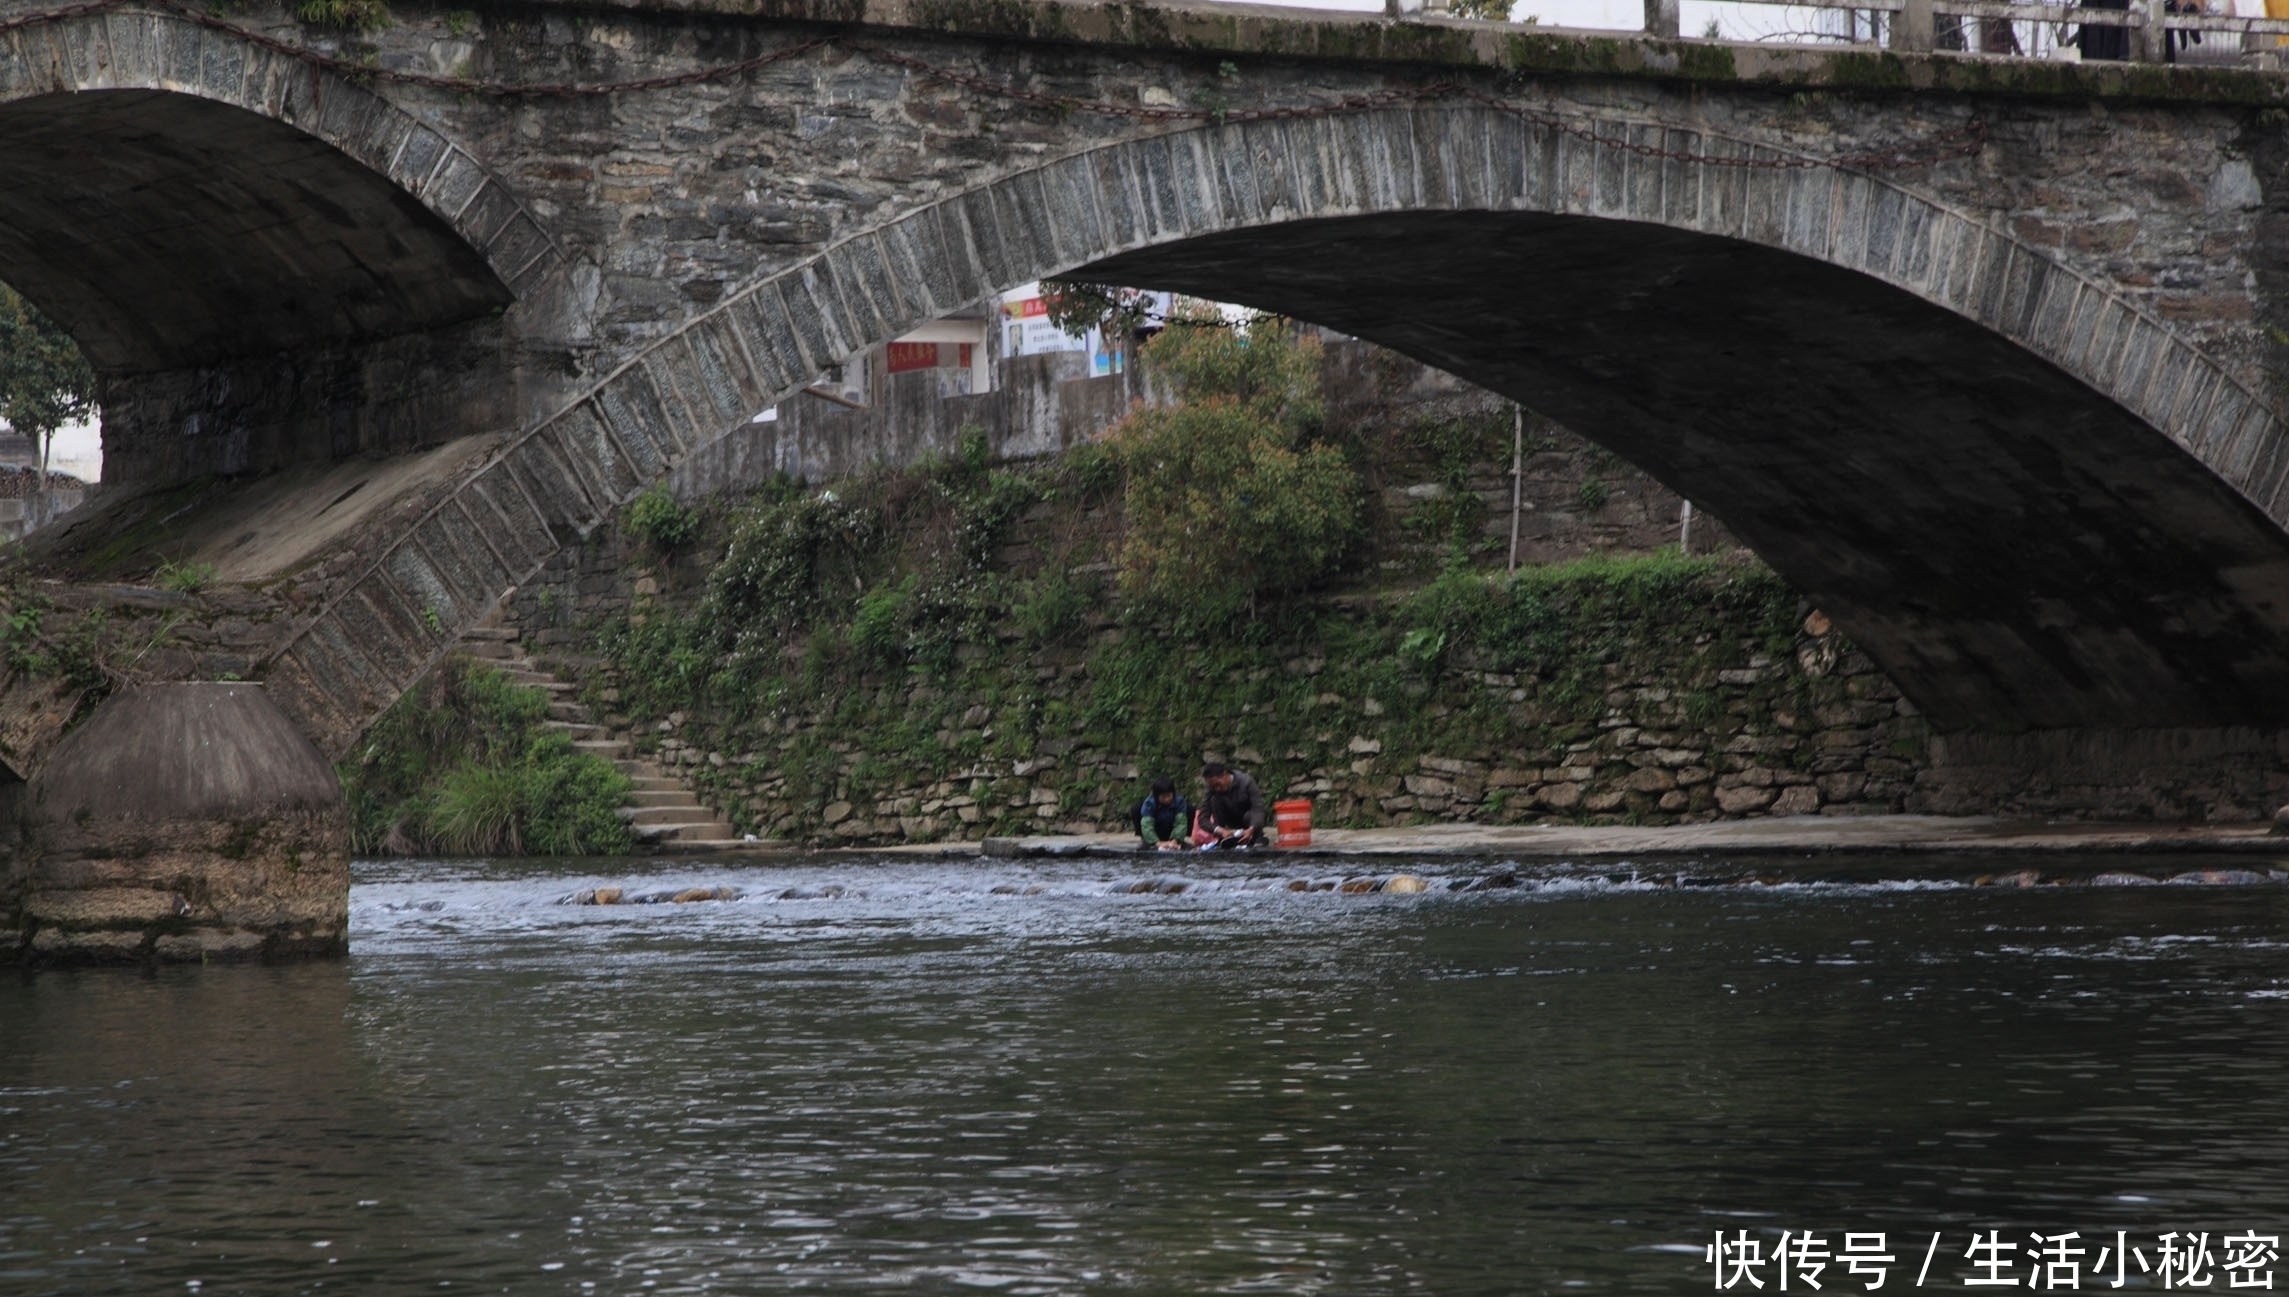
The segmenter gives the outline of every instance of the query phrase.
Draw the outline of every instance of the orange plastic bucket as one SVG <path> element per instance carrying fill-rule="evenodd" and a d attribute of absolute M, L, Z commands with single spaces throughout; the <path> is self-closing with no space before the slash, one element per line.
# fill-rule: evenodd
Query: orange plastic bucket
<path fill-rule="evenodd" d="M 1274 808 L 1279 846 L 1286 848 L 1310 846 L 1311 842 L 1311 802 L 1307 799 L 1291 799 L 1274 802 Z"/>

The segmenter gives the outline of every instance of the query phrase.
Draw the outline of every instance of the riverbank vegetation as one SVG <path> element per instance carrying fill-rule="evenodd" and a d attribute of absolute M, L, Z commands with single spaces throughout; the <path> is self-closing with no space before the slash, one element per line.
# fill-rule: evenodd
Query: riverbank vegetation
<path fill-rule="evenodd" d="M 1340 426 L 1317 401 L 1317 344 L 1274 325 L 1247 331 L 1169 329 L 1149 346 L 1147 361 L 1182 390 L 1180 405 L 1140 408 L 1106 437 L 1041 462 L 992 464 L 975 436 L 957 454 L 813 489 L 786 482 L 671 519 L 657 501 L 626 522 L 632 558 L 657 573 L 660 591 L 589 627 L 589 701 L 665 756 L 744 829 L 780 837 L 969 835 L 1112 822 L 1138 776 L 1187 773 L 1211 753 L 1248 764 L 1269 788 L 1320 791 L 1322 824 L 1381 824 L 1435 813 L 1512 820 L 1551 812 L 1493 788 L 1418 800 L 1404 790 L 1420 762 L 1560 767 L 1625 714 L 1658 712 L 1668 728 L 1704 727 L 1704 749 L 1771 701 L 1718 686 L 1721 669 L 1788 657 L 1802 612 L 1795 594 L 1754 560 L 1643 553 L 1505 573 L 1488 570 L 1484 501 L 1463 487 L 1474 466 L 1509 457 L 1510 420 L 1480 411 L 1395 429 Z M 1380 505 L 1380 483 L 1427 478 L 1454 484 L 1400 519 Z M 1656 817 L 1658 797 L 1632 795 L 1599 809 L 1610 818 Z M 1641 708 L 1614 690 L 1651 679 L 1673 684 Z M 1668 809 L 1707 811 L 1706 788 Z"/>
<path fill-rule="evenodd" d="M 574 749 L 567 738 L 544 727 L 548 698 L 543 691 L 514 684 L 497 669 L 473 660 L 452 658 L 405 695 L 374 725 L 351 756 L 337 767 L 352 818 L 352 851 L 363 854 L 538 855 L 608 854 L 631 850 L 633 837 L 619 813 L 631 786 L 627 778 L 602 759 Z"/>

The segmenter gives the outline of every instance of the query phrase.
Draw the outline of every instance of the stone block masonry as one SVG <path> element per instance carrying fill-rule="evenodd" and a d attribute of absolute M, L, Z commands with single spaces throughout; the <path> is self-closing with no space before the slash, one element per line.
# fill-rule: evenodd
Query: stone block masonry
<path fill-rule="evenodd" d="M 1172 686 L 1247 698 L 1266 670 L 1332 687 L 1306 694 L 1298 713 L 1263 718 L 1293 744 L 1270 750 L 1207 732 L 1192 756 L 1167 770 L 1139 768 L 1135 753 L 1110 746 L 1099 727 L 1043 723 L 1041 698 L 1085 698 L 1120 632 L 1107 631 L 1067 662 L 1030 659 L 1006 672 L 971 671 L 958 689 L 899 681 L 865 682 L 817 711 L 734 732 L 686 712 L 632 727 L 749 831 L 822 844 L 863 845 L 1009 834 L 1119 831 L 1151 776 L 1167 773 L 1189 788 L 1199 759 L 1224 759 L 1258 773 L 1272 794 L 1312 798 L 1320 825 L 1364 828 L 1427 822 L 1687 823 L 1768 815 L 1881 814 L 1910 809 L 1927 762 L 1928 729 L 1864 656 L 1809 635 L 1787 661 L 1763 655 L 1760 637 L 1703 646 L 1699 669 L 1644 672 L 1613 666 L 1586 710 L 1536 704 L 1532 679 L 1458 666 L 1418 685 L 1422 696 L 1352 696 L 1337 680 L 1349 674 L 1307 645 L 1276 645 L 1266 656 L 1298 655 Z M 918 768 L 884 731 L 842 720 L 853 704 L 864 715 L 938 718 L 937 746 L 956 751 L 972 736 L 985 754 L 940 770 Z M 989 693 L 1026 700 L 1010 707 L 968 702 Z M 813 762 L 812 778 L 789 778 L 788 767 Z M 1024 658 L 1012 642 L 994 656 Z"/>
<path fill-rule="evenodd" d="M 1033 276 L 1070 273 L 1245 299 L 1393 345 L 1544 411 L 1703 503 L 1842 624 L 1936 720 L 1958 730 L 2289 723 L 2289 613 L 2252 594 L 2288 564 L 2289 464 L 2266 376 L 2279 308 L 2269 270 L 2279 81 L 2249 74 L 1745 48 L 1456 26 L 1060 4 L 536 7 L 511 13 L 398 5 L 391 28 L 353 35 L 297 22 L 287 10 L 1 4 L 0 93 L 9 275 L 89 340 L 113 389 L 117 462 L 152 488 L 472 442 L 460 472 L 408 514 L 253 579 L 293 579 L 309 604 L 257 669 L 326 751 L 338 752 L 500 594 L 647 484 L 748 430 L 751 417 L 845 357 Z M 79 535 L 121 538 L 100 498 Z M 200 540 L 218 556 L 246 533 L 218 529 Z M 127 547 L 165 555 L 165 533 Z"/>
<path fill-rule="evenodd" d="M 1761 613 L 1669 612 L 1692 630 L 1681 642 L 1650 621 L 1608 628 L 1645 641 L 1570 681 L 1563 673 L 1489 669 L 1467 656 L 1382 694 L 1360 692 L 1360 671 L 1318 642 L 1275 643 L 1242 665 L 1190 642 L 1168 654 L 1170 687 L 1243 702 L 1244 720 L 1199 727 L 1186 751 L 1154 769 L 1085 711 L 1107 668 L 1117 669 L 1125 632 L 1104 626 L 1084 645 L 1044 654 L 1011 634 L 971 655 L 957 682 L 871 676 L 820 689 L 815 703 L 748 726 L 724 726 L 700 711 L 605 717 L 747 832 L 832 846 L 1119 830 L 1150 777 L 1167 773 L 1189 788 L 1201 759 L 1230 760 L 1259 774 L 1270 793 L 1311 798 L 1322 826 L 1377 827 L 1428 822 L 1658 824 L 1779 816 L 1907 813 L 2224 823 L 2261 819 L 2289 798 L 2289 744 L 2265 731 L 2128 731 L 2010 736 L 1938 735 L 1877 667 L 1832 629 L 1774 632 L 1802 604 L 1771 586 Z M 1339 616 L 1369 621 L 1378 612 L 1357 605 Z M 1733 579 L 1771 582 L 1752 567 Z"/>

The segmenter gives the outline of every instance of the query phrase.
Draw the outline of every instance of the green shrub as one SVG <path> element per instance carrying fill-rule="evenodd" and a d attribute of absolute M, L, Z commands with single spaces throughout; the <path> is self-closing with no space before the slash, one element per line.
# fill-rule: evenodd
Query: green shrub
<path fill-rule="evenodd" d="M 698 511 L 682 507 L 663 485 L 654 485 L 638 495 L 627 506 L 626 525 L 631 536 L 662 555 L 673 555 L 689 547 L 700 533 L 701 519 Z"/>
<path fill-rule="evenodd" d="M 862 594 L 857 603 L 847 635 L 848 643 L 883 663 L 901 662 L 905 657 L 908 611 L 914 600 L 917 578 L 910 574 L 899 582 L 878 586 Z"/>
<path fill-rule="evenodd" d="M 1184 399 L 1176 405 L 1137 408 L 1107 438 L 1126 471 L 1125 518 L 1118 570 L 1123 592 L 1156 612 L 1205 623 L 1227 620 L 1260 597 L 1311 587 L 1330 574 L 1361 536 L 1363 481 L 1338 448 L 1312 437 L 1322 415 L 1318 395 L 1319 348 L 1316 339 L 1298 339 L 1282 322 L 1262 321 L 1248 331 L 1170 328 L 1147 345 L 1146 358 L 1180 385 Z"/>
<path fill-rule="evenodd" d="M 1070 639 L 1085 627 L 1085 618 L 1097 601 L 1093 587 L 1071 571 L 1060 568 L 1039 573 L 1017 586 L 1010 611 L 1010 621 L 1030 642 L 1039 645 L 1061 642 Z"/>
<path fill-rule="evenodd" d="M 1641 642 L 1651 630 L 1705 625 L 1717 614 L 1746 609 L 1768 623 L 1785 616 L 1792 597 L 1784 584 L 1764 569 L 1719 556 L 1690 557 L 1668 550 L 1641 555 L 1585 558 L 1566 563 L 1523 568 L 1505 579 L 1454 566 L 1401 601 L 1396 612 L 1406 629 L 1400 655 L 1429 664 L 1456 647 L 1471 646 L 1495 669 L 1553 672 L 1580 667 L 1584 661 Z"/>
<path fill-rule="evenodd" d="M 985 430 L 977 425 L 965 425 L 958 432 L 954 466 L 960 475 L 973 477 L 986 471 L 991 462 L 991 446 Z"/>
<path fill-rule="evenodd" d="M 572 855 L 625 851 L 632 845 L 632 833 L 618 812 L 627 802 L 632 784 L 609 762 L 578 750 L 562 734 L 544 733 L 529 741 L 523 773 L 524 814 L 520 831 L 526 851 L 542 855 Z"/>
<path fill-rule="evenodd" d="M 444 773 L 422 815 L 428 843 L 454 855 L 522 855 L 524 849 L 520 828 L 525 799 L 522 771 L 514 766 L 464 758 Z"/>
<path fill-rule="evenodd" d="M 1300 335 L 1289 321 L 1263 316 L 1247 329 L 1171 327 L 1154 336 L 1143 355 L 1153 373 L 1172 379 L 1186 402 L 1222 399 L 1243 405 L 1253 418 L 1299 434 L 1319 426 L 1325 420 L 1320 387 L 1322 357 L 1318 339 Z"/>
<path fill-rule="evenodd" d="M 337 768 L 350 809 L 352 849 L 359 852 L 436 850 L 458 854 L 609 854 L 630 850 L 633 836 L 618 814 L 632 785 L 604 760 L 574 748 L 562 734 L 545 729 L 548 699 L 543 691 L 513 684 L 497 669 L 465 659 L 449 659 L 381 717 L 358 750 Z"/>
<path fill-rule="evenodd" d="M 769 498 L 751 507 L 737 523 L 723 558 L 710 574 L 706 620 L 716 626 L 728 647 L 752 647 L 808 625 L 823 608 L 823 595 L 836 568 L 848 573 L 880 543 L 881 519 L 875 510 L 846 504 L 830 491 L 815 495 Z"/>
<path fill-rule="evenodd" d="M 1002 605 L 1000 581 L 994 573 L 974 565 L 940 562 L 908 578 L 912 583 L 904 608 L 905 654 L 910 662 L 942 675 L 952 670 L 960 644 L 992 642 L 994 622 Z"/>
<path fill-rule="evenodd" d="M 1059 459 L 1060 478 L 1069 484 L 1078 498 L 1076 503 L 1084 507 L 1109 499 L 1119 492 L 1123 484 L 1123 473 L 1119 458 L 1100 440 L 1079 442 L 1067 449 Z"/>

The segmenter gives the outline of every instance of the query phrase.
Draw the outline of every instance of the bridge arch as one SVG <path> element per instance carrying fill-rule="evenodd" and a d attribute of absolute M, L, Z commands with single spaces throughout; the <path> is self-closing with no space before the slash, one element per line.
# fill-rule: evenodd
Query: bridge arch
<path fill-rule="evenodd" d="M 1175 130 L 1100 146 L 1007 176 L 839 241 L 804 264 L 750 286 L 640 355 L 490 461 L 270 664 L 282 696 L 337 749 L 442 651 L 450 632 L 536 568 L 547 527 L 585 529 L 679 460 L 847 355 L 1026 280 L 1065 273 L 1201 292 L 1289 312 L 1385 343 L 1547 411 L 1707 505 L 1831 612 L 1944 728 L 2289 724 L 2289 455 L 2270 405 L 2161 321 L 2005 232 L 1900 185 L 1689 127 L 1619 119 L 1555 124 L 1466 101 Z"/>
<path fill-rule="evenodd" d="M 218 475 L 237 483 L 279 468 L 432 446 L 467 435 L 515 429 L 561 398 L 561 388 L 521 381 L 525 353 L 564 340 L 571 261 L 519 197 L 468 150 L 372 90 L 236 35 L 173 15 L 118 9 L 0 31 L 0 264 L 0 275 L 75 337 L 103 380 L 105 481 L 139 489 Z M 76 544 L 65 532 L 104 525 L 86 514 L 43 538 L 44 546 Z"/>
<path fill-rule="evenodd" d="M 564 254 L 512 190 L 475 157 L 409 112 L 359 86 L 211 28 L 161 13 L 114 10 L 13 32 L 19 57 L 0 60 L 0 167 L 11 179 L 0 199 L 0 274 L 75 335 L 98 367 L 113 372 L 179 368 L 244 354 L 368 340 L 501 310 L 560 268 Z"/>

